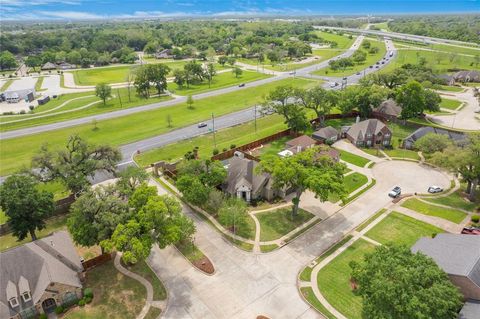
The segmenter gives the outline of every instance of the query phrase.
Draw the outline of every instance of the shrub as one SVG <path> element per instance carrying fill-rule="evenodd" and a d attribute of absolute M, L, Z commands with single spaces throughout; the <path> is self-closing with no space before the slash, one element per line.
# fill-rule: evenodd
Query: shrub
<path fill-rule="evenodd" d="M 219 150 L 215 148 L 214 150 L 213 148 L 212 154 L 215 155 L 219 154 Z"/>
<path fill-rule="evenodd" d="M 40 314 L 38 318 L 41 319 L 47 319 L 48 317 L 45 313 L 41 313 L 43 314 Z"/>
<path fill-rule="evenodd" d="M 229 150 L 227 148 L 223 148 L 222 152 L 225 152 Z"/>
<path fill-rule="evenodd" d="M 33 111 L 34 109 L 34 105 L 29 105 L 29 109 Z"/>
<path fill-rule="evenodd" d="M 471 220 L 473 223 L 478 223 L 480 220 L 480 216 L 478 215 L 472 215 Z"/>
<path fill-rule="evenodd" d="M 232 149 L 236 148 L 236 145 L 235 144 L 231 144 L 230 147 L 230 149 Z"/>
<path fill-rule="evenodd" d="M 83 294 L 84 292 L 84 297 L 93 298 L 94 294 L 93 296 L 93 290 L 90 288 L 85 288 Z"/>
<path fill-rule="evenodd" d="M 92 302 L 92 298 L 90 297 L 86 297 L 84 298 L 86 303 L 87 304 L 88 304 Z"/>
<path fill-rule="evenodd" d="M 85 299 L 80 299 L 78 303 L 78 306 L 83 307 L 84 307 L 86 303 Z"/>
<path fill-rule="evenodd" d="M 26 111 L 24 110 L 22 110 L 18 113 L 21 114 L 26 114 Z"/>
<path fill-rule="evenodd" d="M 57 306 L 55 310 L 56 315 L 57 314 L 60 314 L 64 312 L 64 307 L 62 306 Z"/>

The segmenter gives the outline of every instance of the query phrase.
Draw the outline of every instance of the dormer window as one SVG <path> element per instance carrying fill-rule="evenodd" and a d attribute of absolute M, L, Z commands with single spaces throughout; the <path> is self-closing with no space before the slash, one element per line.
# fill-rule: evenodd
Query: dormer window
<path fill-rule="evenodd" d="M 13 308 L 18 307 L 16 306 L 20 306 L 19 305 L 18 301 L 16 297 L 13 297 L 9 299 L 10 306 Z"/>
<path fill-rule="evenodd" d="M 23 293 L 22 296 L 24 302 L 27 302 L 31 300 L 31 297 L 29 292 L 27 291 Z"/>

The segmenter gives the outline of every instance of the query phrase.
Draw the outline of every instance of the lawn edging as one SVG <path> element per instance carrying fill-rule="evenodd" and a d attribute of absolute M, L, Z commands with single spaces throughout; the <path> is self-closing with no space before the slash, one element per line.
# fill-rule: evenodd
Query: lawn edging
<path fill-rule="evenodd" d="M 202 273 L 209 276 L 213 276 L 215 274 L 216 270 L 213 263 L 211 261 L 203 252 L 197 246 L 193 244 L 196 249 L 202 254 L 203 258 L 206 258 L 208 262 L 209 262 L 213 269 L 213 271 L 211 272 L 209 272 L 203 269 L 199 266 L 195 264 L 191 259 L 186 256 L 185 255 L 177 246 L 178 245 L 173 245 L 176 250 L 191 264 L 193 268 Z"/>

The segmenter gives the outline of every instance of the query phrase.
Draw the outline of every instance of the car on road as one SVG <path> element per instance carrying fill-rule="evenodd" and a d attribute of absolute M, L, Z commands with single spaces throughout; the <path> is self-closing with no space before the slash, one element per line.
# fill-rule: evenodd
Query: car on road
<path fill-rule="evenodd" d="M 336 87 L 338 84 L 335 82 L 331 82 L 330 85 L 331 88 Z"/>
<path fill-rule="evenodd" d="M 199 128 L 207 127 L 207 124 L 203 122 L 200 123 L 196 126 Z"/>
<path fill-rule="evenodd" d="M 357 72 L 356 75 L 361 75 L 361 72 Z"/>
<path fill-rule="evenodd" d="M 476 235 L 480 235 L 480 228 L 475 227 L 471 226 L 467 227 L 464 227 L 461 232 L 463 234 Z"/>
<path fill-rule="evenodd" d="M 369 68 L 373 68 L 373 65 L 372 65 L 370 66 L 369 67 Z"/>
<path fill-rule="evenodd" d="M 439 193 L 443 191 L 443 188 L 442 188 L 438 186 L 431 186 L 428 188 L 428 192 L 433 194 L 434 193 Z"/>
<path fill-rule="evenodd" d="M 241 87 L 245 87 L 245 83 L 242 83 L 237 86 Z"/>
<path fill-rule="evenodd" d="M 388 194 L 389 197 L 396 198 L 400 196 L 401 194 L 401 188 L 398 186 L 397 186 L 393 188 Z"/>
<path fill-rule="evenodd" d="M 294 75 L 297 73 L 295 71 L 291 71 L 290 73 L 289 71 L 289 75 Z"/>

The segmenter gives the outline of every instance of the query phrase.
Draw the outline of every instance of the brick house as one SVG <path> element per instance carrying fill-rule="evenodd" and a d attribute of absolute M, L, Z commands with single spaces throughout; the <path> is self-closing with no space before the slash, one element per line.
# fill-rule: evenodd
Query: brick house
<path fill-rule="evenodd" d="M 82 277 L 83 267 L 69 234 L 64 231 L 58 231 L 49 236 L 0 253 L 0 318 L 22 319 L 35 318 L 38 314 L 53 312 L 58 305 L 70 304 L 82 297 Z"/>
<path fill-rule="evenodd" d="M 382 145 L 383 146 L 390 146 L 391 142 L 392 132 L 384 123 L 379 120 L 375 119 L 370 119 L 356 123 L 349 128 L 346 133 L 346 138 L 353 144 L 359 147 L 374 147 Z"/>

